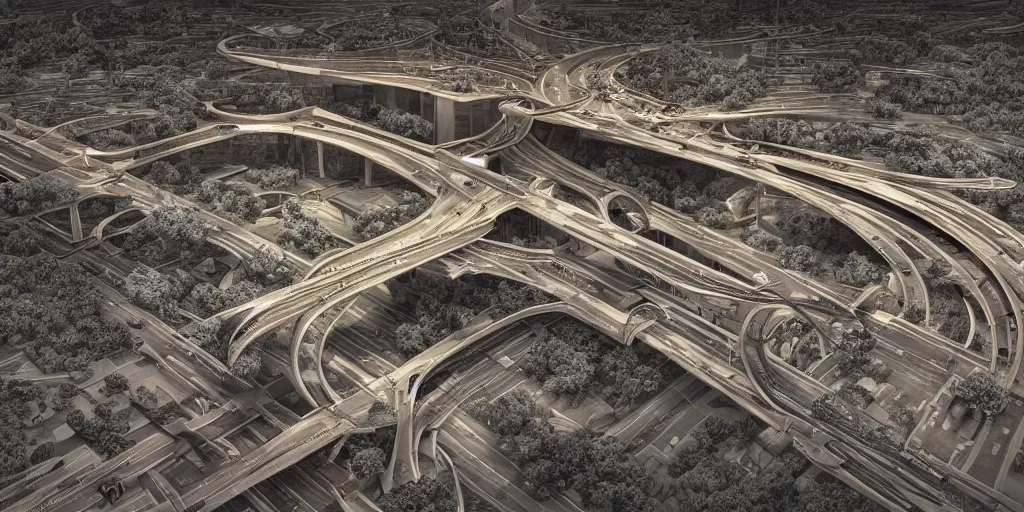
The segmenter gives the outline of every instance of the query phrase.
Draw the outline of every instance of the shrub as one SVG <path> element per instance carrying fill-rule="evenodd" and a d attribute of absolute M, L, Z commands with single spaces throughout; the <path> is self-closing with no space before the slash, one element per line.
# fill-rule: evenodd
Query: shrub
<path fill-rule="evenodd" d="M 299 171 L 293 168 L 278 165 L 274 165 L 268 168 L 248 169 L 245 174 L 246 181 L 255 184 L 262 190 L 276 190 L 288 188 L 297 184 L 299 179 Z"/>
<path fill-rule="evenodd" d="M 853 92 L 862 83 L 862 77 L 856 66 L 852 63 L 847 61 L 830 60 L 823 62 L 817 62 L 813 65 L 812 74 L 812 84 L 816 85 L 820 91 L 831 93 Z"/>
<path fill-rule="evenodd" d="M 129 390 L 129 380 L 121 374 L 115 372 L 104 377 L 104 386 L 101 391 L 108 397 Z"/>
<path fill-rule="evenodd" d="M 901 119 L 903 114 L 903 106 L 897 103 L 883 100 L 877 100 L 871 104 L 869 112 L 876 118 L 892 120 Z"/>
<path fill-rule="evenodd" d="M 976 371 L 960 382 L 955 388 L 955 396 L 963 400 L 968 407 L 990 415 L 1000 412 L 1005 408 L 1008 397 L 1008 391 L 997 382 L 993 374 L 983 371 Z"/>

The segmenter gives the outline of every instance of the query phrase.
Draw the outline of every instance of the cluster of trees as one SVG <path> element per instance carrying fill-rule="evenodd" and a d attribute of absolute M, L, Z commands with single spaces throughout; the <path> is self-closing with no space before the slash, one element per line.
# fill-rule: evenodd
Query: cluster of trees
<path fill-rule="evenodd" d="M 277 165 L 273 165 L 267 168 L 260 168 L 248 169 L 245 174 L 245 180 L 250 183 L 257 185 L 261 190 L 282 190 L 297 185 L 300 175 L 299 170 L 291 167 Z"/>
<path fill-rule="evenodd" d="M 870 377 L 878 382 L 886 381 L 892 370 L 875 363 L 870 355 L 877 343 L 872 334 L 864 328 L 859 330 L 845 330 L 839 339 L 835 340 L 836 345 L 837 368 L 841 376 L 848 376 L 850 381 L 855 382 L 864 377 Z"/>
<path fill-rule="evenodd" d="M 812 68 L 812 74 L 811 83 L 821 91 L 831 93 L 846 93 L 855 91 L 863 82 L 863 77 L 856 65 L 849 61 L 829 60 L 822 62 L 815 62 Z"/>
<path fill-rule="evenodd" d="M 642 54 L 631 60 L 620 78 L 624 86 L 670 101 L 689 106 L 720 105 L 727 110 L 739 109 L 766 95 L 773 79 L 768 73 L 747 67 L 738 67 L 736 62 L 721 58 L 715 58 L 689 44 L 673 43 L 655 52 Z"/>
<path fill-rule="evenodd" d="M 410 482 L 395 488 L 389 493 L 382 495 L 377 501 L 377 505 L 382 512 L 400 512 L 419 511 L 442 512 L 455 512 L 459 509 L 454 494 L 453 483 L 448 480 L 437 480 L 426 476 L 415 482 Z"/>
<path fill-rule="evenodd" d="M 230 331 L 218 317 L 212 317 L 200 322 L 193 322 L 181 328 L 178 332 L 214 357 L 223 362 L 227 361 Z M 267 343 L 274 334 L 272 333 L 259 339 L 254 344 L 249 346 L 229 369 L 236 376 L 240 378 L 254 379 L 259 373 L 262 367 L 261 347 Z"/>
<path fill-rule="evenodd" d="M 96 47 L 95 41 L 80 29 L 73 27 L 68 18 L 59 16 L 25 15 L 4 21 L 4 29 L 0 31 L 0 94 L 9 94 L 19 92 L 28 86 L 28 82 L 23 78 L 24 70 L 54 59 L 63 58 L 76 53 L 83 49 L 87 51 Z"/>
<path fill-rule="evenodd" d="M 750 119 L 744 126 L 747 139 L 769 142 L 852 157 L 867 155 L 883 157 L 888 168 L 894 171 L 926 176 L 949 178 L 970 178 L 996 176 L 1014 179 L 1024 177 L 1024 153 L 1011 150 L 1007 159 L 1001 160 L 987 154 L 975 145 L 964 141 L 945 138 L 924 130 L 892 131 L 872 130 L 865 126 L 849 122 L 815 123 L 778 118 Z M 999 194 L 986 191 L 985 194 Z"/>
<path fill-rule="evenodd" d="M 172 165 L 168 161 L 161 160 L 153 163 L 144 178 L 148 182 L 202 204 L 215 213 L 238 223 L 255 221 L 266 207 L 265 201 L 257 197 L 247 188 L 238 184 L 226 183 L 219 180 L 205 180 L 199 168 L 187 159 L 183 159 Z M 254 177 L 265 176 L 265 180 L 275 178 L 264 173 L 255 173 Z"/>
<path fill-rule="evenodd" d="M 393 230 L 409 222 L 423 214 L 431 206 L 431 200 L 416 192 L 403 191 L 400 196 L 396 205 L 392 206 L 373 207 L 358 213 L 351 228 L 360 241 L 370 240 Z"/>
<path fill-rule="evenodd" d="M 195 285 L 195 279 L 187 273 L 181 270 L 176 270 L 169 273 L 164 273 L 149 267 L 137 267 L 123 280 L 122 289 L 124 294 L 132 303 L 149 310 L 157 312 L 162 318 L 175 323 L 180 322 L 182 317 L 179 311 L 179 303 Z"/>
<path fill-rule="evenodd" d="M 335 51 L 354 51 L 374 48 L 409 39 L 417 35 L 410 25 L 398 17 L 392 15 L 368 19 L 362 19 L 357 22 L 346 23 L 336 26 L 333 34 L 334 40 L 330 48 Z"/>
<path fill-rule="evenodd" d="M 733 422 L 721 419 L 717 416 L 711 415 L 689 433 L 696 440 L 680 450 L 669 464 L 668 469 L 669 476 L 677 478 L 694 469 L 715 452 L 720 444 L 731 438 L 735 437 L 739 442 L 747 444 L 755 441 L 757 437 L 763 429 L 753 417 L 748 417 L 741 421 Z"/>
<path fill-rule="evenodd" d="M 306 106 L 301 89 L 284 84 L 266 83 L 235 83 L 230 92 L 233 98 L 233 104 L 245 113 L 258 114 L 272 114 L 293 111 Z"/>
<path fill-rule="evenodd" d="M 185 308 L 204 318 L 208 317 L 220 311 L 246 303 L 264 294 L 264 288 L 258 284 L 247 280 L 242 280 L 225 289 L 222 289 L 209 283 L 199 283 L 191 289 L 183 302 Z"/>
<path fill-rule="evenodd" d="M 788 269 L 810 274 L 820 278 L 828 278 L 844 284 L 860 287 L 881 281 L 885 277 L 888 267 L 875 262 L 867 256 L 855 251 L 844 254 L 840 252 L 829 253 L 802 243 L 794 245 L 787 243 L 786 238 L 781 238 L 756 228 L 750 228 L 741 233 L 741 241 L 762 252 L 772 255 L 778 259 L 781 266 Z"/>
<path fill-rule="evenodd" d="M 752 118 L 745 123 L 744 130 L 747 139 L 831 153 L 842 156 L 853 157 L 860 155 L 863 150 L 882 144 L 884 136 L 861 125 L 844 121 L 833 123 L 814 123 L 802 120 L 796 121 L 784 118 Z"/>
<path fill-rule="evenodd" d="M 614 15 L 599 11 L 589 11 L 583 7 L 571 8 L 566 1 L 553 8 L 542 8 L 543 19 L 539 20 L 540 24 L 560 31 L 572 31 L 593 39 L 614 42 L 670 43 L 676 41 L 685 41 L 695 38 L 721 38 L 723 33 L 735 27 L 741 21 L 734 9 L 735 1 L 719 0 L 701 2 L 693 0 L 678 1 L 663 1 L 647 2 L 642 10 Z"/>
<path fill-rule="evenodd" d="M 1008 398 L 1008 391 L 1000 384 L 992 373 L 984 371 L 976 371 L 956 384 L 954 396 L 964 402 L 971 410 L 988 415 L 998 414 L 1005 409 Z"/>
<path fill-rule="evenodd" d="M 107 402 L 96 405 L 93 410 L 94 418 L 86 419 L 84 413 L 78 409 L 69 412 L 66 417 L 67 425 L 103 456 L 109 458 L 117 455 L 134 445 L 133 441 L 125 439 L 124 435 L 129 432 L 130 426 L 128 420 L 131 414 L 131 408 L 126 408 L 115 411 L 113 402 Z"/>
<path fill-rule="evenodd" d="M 571 397 L 577 404 L 589 393 L 596 393 L 616 408 L 633 405 L 634 401 L 643 395 L 656 392 L 663 386 L 664 380 L 659 370 L 667 361 L 661 354 L 644 346 L 625 347 L 590 327 L 574 319 L 564 319 L 545 330 L 520 361 L 520 365 L 525 373 L 541 381 L 545 391 L 559 395 Z"/>
<path fill-rule="evenodd" d="M 152 164 L 143 179 L 148 182 L 179 195 L 187 195 L 195 192 L 203 181 L 202 172 L 188 159 L 183 159 L 173 164 L 164 160 L 157 161 Z"/>
<path fill-rule="evenodd" d="M 607 512 L 653 512 L 658 504 L 651 496 L 653 483 L 639 463 L 626 452 L 625 446 L 614 438 L 598 436 L 586 428 L 570 433 L 557 432 L 538 411 L 529 394 L 521 390 L 514 390 L 489 403 L 475 404 L 472 413 L 500 436 L 499 449 L 521 469 L 524 480 L 524 489 L 537 499 L 544 500 L 566 491 L 578 492 L 586 509 Z"/>
<path fill-rule="evenodd" d="M 301 202 L 295 198 L 290 198 L 282 206 L 282 213 L 285 229 L 281 234 L 278 241 L 283 248 L 290 250 L 297 250 L 309 256 L 315 257 L 324 252 L 337 246 L 337 241 L 326 227 L 317 219 L 306 215 L 302 210 Z"/>
<path fill-rule="evenodd" d="M 693 215 L 697 221 L 709 227 L 724 228 L 733 220 L 724 203 L 729 196 L 748 184 L 745 180 L 727 176 L 710 167 L 634 148 L 603 144 L 598 142 L 588 142 L 572 149 L 571 159 L 602 177 L 633 188 L 641 195 L 648 199 L 671 207 L 678 211 Z"/>
<path fill-rule="evenodd" d="M 793 450 L 785 452 L 763 470 L 750 474 L 738 465 L 718 455 L 722 444 L 731 437 L 738 437 L 741 442 L 751 442 L 761 428 L 751 419 L 731 424 L 710 416 L 704 423 L 692 432 L 697 441 L 681 449 L 669 467 L 669 475 L 677 480 L 669 484 L 670 496 L 663 506 L 676 510 L 700 512 L 751 511 L 772 512 L 875 512 L 883 510 L 871 501 L 826 474 L 803 491 L 797 492 L 796 479 L 808 466 L 808 460 Z"/>
<path fill-rule="evenodd" d="M 1002 43 L 983 43 L 964 50 L 972 64 L 956 66 L 951 70 L 952 78 L 925 78 L 914 76 L 903 76 L 895 77 L 877 91 L 876 95 L 881 99 L 902 105 L 904 111 L 936 114 L 950 116 L 976 132 L 1004 131 L 1019 135 L 1024 132 L 1024 105 L 1021 101 L 1020 86 L 1024 77 L 1021 64 L 1024 60 L 1024 53 L 1020 48 Z"/>
<path fill-rule="evenodd" d="M 852 53 L 855 61 L 870 64 L 875 64 L 891 66 L 904 66 L 912 63 L 920 57 L 930 55 L 937 43 L 935 39 L 931 34 L 921 31 L 915 31 L 907 39 L 891 38 L 883 34 L 874 34 L 860 41 L 856 49 Z M 948 54 L 948 50 L 944 49 L 939 51 Z"/>
<path fill-rule="evenodd" d="M 950 264 L 944 259 L 925 259 L 915 261 L 915 265 L 918 269 L 927 286 L 929 298 L 929 303 L 933 324 L 938 324 L 937 330 L 941 334 L 961 343 L 966 340 L 970 330 L 970 317 L 963 297 L 957 286 L 957 280 L 950 275 L 952 269 Z M 981 339 L 976 333 L 975 340 Z"/>
<path fill-rule="evenodd" d="M 949 178 L 975 178 L 993 176 L 1024 183 L 1024 150 L 1013 147 L 1008 148 L 1007 154 L 1001 158 L 987 154 L 975 145 L 959 140 L 952 140 L 923 130 L 897 131 L 878 131 L 850 122 L 828 123 L 812 123 L 773 118 L 749 120 L 745 126 L 746 138 L 854 157 L 869 155 L 883 157 L 888 168 L 893 171 L 926 176 Z M 1024 200 L 1024 190 L 1017 188 L 992 191 L 957 191 L 958 195 L 1018 229 L 1024 228 L 1024 211 L 1016 206 Z"/>
<path fill-rule="evenodd" d="M 254 281 L 240 280 L 224 290 L 207 282 L 197 283 L 196 279 L 189 274 L 180 270 L 164 273 L 148 267 L 137 267 L 123 281 L 123 292 L 130 301 L 139 306 L 159 313 L 161 317 L 172 323 L 179 323 L 182 319 L 181 309 L 186 310 L 197 316 L 205 318 L 225 309 L 246 303 L 262 295 L 265 291 L 264 287 Z"/>
<path fill-rule="evenodd" d="M 776 336 L 780 344 L 788 342 L 797 345 L 786 362 L 804 372 L 815 362 L 822 358 L 818 334 L 810 324 L 798 317 L 794 317 L 777 328 Z"/>
<path fill-rule="evenodd" d="M 371 433 L 357 434 L 350 437 L 339 455 L 339 459 L 343 459 L 343 465 L 347 465 L 356 476 L 361 479 L 370 478 L 382 474 L 386 469 L 394 448 L 395 428 L 381 428 Z M 390 415 L 393 419 L 396 413 L 390 406 L 378 400 L 371 405 L 370 418 L 376 418 L 382 415 Z"/>
<path fill-rule="evenodd" d="M 471 17 L 460 15 L 442 16 L 437 20 L 438 32 L 434 35 L 434 39 L 439 42 L 465 52 L 487 58 L 519 58 L 514 48 L 495 35 L 494 31 L 485 29 L 478 20 Z"/>
<path fill-rule="evenodd" d="M 154 267 L 172 257 L 179 256 L 185 263 L 197 263 L 207 255 L 206 240 L 209 227 L 197 214 L 198 210 L 190 207 L 160 206 L 139 223 L 130 234 L 126 236 L 121 246 L 126 251 L 126 256 Z"/>
<path fill-rule="evenodd" d="M 266 202 L 261 198 L 257 197 L 244 185 L 228 183 L 218 180 L 207 180 L 202 182 L 197 191 L 188 197 L 203 204 L 214 213 L 225 217 L 238 224 L 255 222 L 266 207 Z"/>
<path fill-rule="evenodd" d="M 92 374 L 88 364 L 103 357 L 126 350 L 133 345 L 132 337 L 122 325 L 105 318 L 100 314 L 100 299 L 92 284 L 86 271 L 76 264 L 57 259 L 47 254 L 37 253 L 17 256 L 8 254 L 0 255 L 0 282 L 5 283 L 0 289 L 0 306 L 8 313 L 0 317 L 0 344 L 20 348 L 44 373 L 69 372 L 73 377 L 83 379 Z M 5 234 L 8 241 L 22 230 L 15 230 Z M 15 244 L 4 242 L 0 247 L 8 248 Z M 19 250 L 25 246 L 18 244 Z"/>
<path fill-rule="evenodd" d="M 260 246 L 253 252 L 251 257 L 244 262 L 246 275 L 247 279 L 265 285 L 271 285 L 277 282 L 281 279 L 290 275 L 292 271 L 288 266 L 284 264 L 283 259 L 274 252 L 267 246 Z"/>
<path fill-rule="evenodd" d="M 54 172 L 50 172 L 19 182 L 13 182 L 9 181 L 0 183 L 0 210 L 15 216 L 30 215 L 74 200 L 79 196 L 79 192 L 73 185 L 62 179 Z"/>
<path fill-rule="evenodd" d="M 38 463 L 52 455 L 53 447 L 52 443 L 40 445 L 30 454 L 28 449 L 33 443 L 23 431 L 24 423 L 30 420 L 34 410 L 46 411 L 46 388 L 27 381 L 0 378 L 0 403 L 4 404 L 0 418 L 0 478 L 15 474 L 23 470 L 30 464 Z"/>
<path fill-rule="evenodd" d="M 117 129 L 109 129 L 96 132 L 89 133 L 81 137 L 79 141 L 86 145 L 100 150 L 119 149 L 123 148 L 134 147 L 137 143 L 135 137 L 128 133 Z"/>
<path fill-rule="evenodd" d="M 775 256 L 784 268 L 806 273 L 852 286 L 861 287 L 881 281 L 887 274 L 889 267 L 881 261 L 873 249 L 847 227 L 834 219 L 816 211 L 803 210 L 782 219 L 778 228 L 781 236 L 776 236 L 754 227 L 749 228 L 741 234 L 741 241 L 758 250 Z"/>
<path fill-rule="evenodd" d="M 114 39 L 137 35 L 150 36 L 159 41 L 181 35 L 187 32 L 190 19 L 199 14 L 191 12 L 186 5 L 145 4 L 139 7 L 125 8 L 108 5 L 100 5 L 79 11 L 79 21 L 88 33 L 99 39 Z"/>
<path fill-rule="evenodd" d="M 440 83 L 441 88 L 447 90 L 460 93 L 475 93 L 480 91 L 480 85 L 486 82 L 486 76 L 480 71 L 472 69 L 459 68 L 461 69 L 448 70 L 440 73 L 436 77 Z"/>
<path fill-rule="evenodd" d="M 386 131 L 408 138 L 422 142 L 429 143 L 433 141 L 433 124 L 422 117 L 396 108 L 389 108 L 382 105 L 365 100 L 359 100 L 354 103 L 332 103 L 326 107 L 329 111 L 367 123 Z"/>
<path fill-rule="evenodd" d="M 101 389 L 100 392 L 109 397 L 122 393 L 125 391 L 129 390 L 130 386 L 128 379 L 118 372 L 108 374 L 104 378 L 104 385 Z"/>
<path fill-rule="evenodd" d="M 173 136 L 195 129 L 197 121 L 205 115 L 205 109 L 197 97 L 198 91 L 194 83 L 165 68 L 162 68 L 154 74 L 143 76 L 128 76 L 122 73 L 114 73 L 113 84 L 134 93 L 137 100 L 147 107 L 157 110 L 159 114 L 155 120 L 139 122 L 140 131 L 135 134 L 138 139 L 148 141 Z"/>
<path fill-rule="evenodd" d="M 491 317 L 497 319 L 534 305 L 550 302 L 551 297 L 539 290 L 519 283 L 484 275 L 467 277 L 454 280 L 418 272 L 404 278 L 388 281 L 387 285 L 396 303 L 411 305 L 417 319 L 416 323 L 403 323 L 397 327 L 397 341 L 399 350 L 408 357 L 417 354 L 465 326 L 477 315 L 487 309 L 492 308 Z"/>

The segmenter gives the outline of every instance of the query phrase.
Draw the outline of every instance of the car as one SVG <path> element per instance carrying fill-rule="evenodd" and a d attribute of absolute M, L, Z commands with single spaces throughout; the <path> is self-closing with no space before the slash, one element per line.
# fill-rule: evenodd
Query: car
<path fill-rule="evenodd" d="M 141 329 L 145 326 L 142 320 L 135 316 L 131 316 L 127 321 L 126 324 L 134 329 Z"/>

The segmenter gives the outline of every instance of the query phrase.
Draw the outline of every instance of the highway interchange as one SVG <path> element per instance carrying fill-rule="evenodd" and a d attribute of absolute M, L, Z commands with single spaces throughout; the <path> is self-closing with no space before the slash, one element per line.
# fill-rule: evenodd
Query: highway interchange
<path fill-rule="evenodd" d="M 948 363 L 961 378 L 975 369 L 991 369 L 1016 397 L 1023 394 L 1017 379 L 1024 354 L 1020 296 L 1024 293 L 1024 235 L 949 193 L 960 188 L 997 189 L 1013 185 L 996 179 L 951 180 L 905 176 L 830 155 L 802 150 L 800 158 L 751 151 L 724 127 L 708 132 L 671 116 L 653 115 L 659 134 L 626 120 L 638 116 L 632 106 L 651 102 L 620 87 L 612 101 L 603 101 L 585 87 L 584 67 L 596 67 L 609 82 L 614 68 L 636 54 L 629 45 L 598 46 L 568 56 L 537 75 L 475 57 L 474 66 L 507 76 L 517 89 L 464 95 L 443 91 L 428 75 L 407 76 L 400 71 L 432 63 L 289 57 L 234 50 L 234 36 L 219 43 L 218 51 L 228 59 L 289 72 L 387 85 L 467 101 L 484 98 L 503 99 L 501 127 L 469 139 L 435 146 L 413 142 L 316 108 L 268 116 L 227 113 L 209 105 L 218 120 L 190 133 L 124 151 L 95 151 L 43 133 L 36 140 L 0 131 L 0 167 L 12 179 L 24 179 L 58 167 L 75 169 L 80 188 L 93 194 L 131 195 L 140 212 L 165 204 L 189 204 L 132 176 L 130 171 L 175 154 L 247 134 L 278 133 L 339 147 L 376 162 L 435 198 L 431 208 L 413 222 L 366 242 L 308 261 L 207 212 L 202 218 L 215 227 L 209 241 L 244 259 L 264 245 L 280 252 L 302 277 L 291 285 L 217 315 L 234 327 L 228 365 L 264 334 L 293 325 L 284 375 L 313 410 L 308 416 L 277 419 L 278 434 L 244 456 L 234 457 L 224 448 L 215 471 L 179 494 L 149 490 L 152 500 L 133 494 L 114 510 L 212 510 L 269 477 L 289 472 L 305 456 L 373 427 L 365 416 L 369 405 L 381 391 L 396 408 L 398 436 L 384 486 L 419 478 L 421 452 L 454 464 L 460 479 L 478 492 L 499 479 L 500 469 L 458 469 L 475 442 L 459 425 L 457 406 L 467 398 L 456 391 L 416 397 L 422 381 L 473 345 L 492 339 L 526 317 L 556 313 L 572 315 L 627 345 L 636 342 L 651 346 L 773 427 L 793 434 L 797 447 L 821 467 L 892 510 L 941 510 L 950 504 L 947 483 L 985 503 L 1019 511 L 1023 507 L 999 490 L 1024 436 L 1019 418 L 994 481 L 978 481 L 967 467 L 955 467 L 910 449 L 889 450 L 862 439 L 847 424 L 828 424 L 810 414 L 811 404 L 829 389 L 766 351 L 756 327 L 779 311 L 858 322 L 879 338 L 879 352 L 894 361 L 907 358 L 944 381 Z M 780 266 L 774 259 L 572 163 L 545 147 L 530 131 L 539 122 L 579 130 L 602 139 L 700 163 L 784 192 L 825 212 L 854 230 L 888 262 L 906 298 L 922 302 L 928 322 L 928 291 L 909 251 L 949 262 L 997 347 L 988 358 L 967 348 L 970 340 L 949 340 L 892 315 L 860 311 L 848 295 Z M 329 334 L 358 298 L 394 277 L 428 264 L 440 265 L 451 275 L 492 274 L 543 289 L 558 300 L 496 321 L 474 323 L 349 396 L 342 396 L 328 383 L 323 360 Z M 222 404 L 182 427 L 193 434 L 220 418 L 230 430 L 252 421 L 246 414 L 230 415 L 229 404 L 252 391 L 216 360 L 149 315 L 145 341 L 166 368 Z M 93 497 L 95 483 L 115 474 L 122 479 L 147 473 L 185 448 L 170 435 L 149 439 L 59 488 L 26 489 L 18 496 L 0 497 L 5 511 L 75 510 Z M 564 231 L 575 243 L 545 252 L 483 240 L 500 214 L 518 208 Z M 642 235 L 652 229 L 687 243 L 731 272 L 715 270 Z M 651 276 L 661 287 L 575 255 L 578 246 L 589 246 Z M 925 228 L 956 241 L 982 265 L 975 273 L 925 234 Z M 728 303 L 736 328 L 721 326 L 696 312 Z M 103 238 L 102 227 L 84 235 L 75 204 L 68 206 L 74 242 Z M 616 200 L 631 207 L 632 229 L 612 221 L 608 205 Z M 463 155 L 498 157 L 507 172 L 503 176 L 467 161 Z M 555 197 L 555 186 L 573 189 L 593 203 L 587 209 Z M 757 116 L 800 114 L 792 109 L 757 109 Z M 776 284 L 767 290 L 752 281 L 762 271 Z M 630 299 L 628 308 L 606 300 L 609 295 Z M 531 510 L 528 496 L 523 505 L 503 510 Z M 414 409 L 417 398 L 435 406 Z"/>

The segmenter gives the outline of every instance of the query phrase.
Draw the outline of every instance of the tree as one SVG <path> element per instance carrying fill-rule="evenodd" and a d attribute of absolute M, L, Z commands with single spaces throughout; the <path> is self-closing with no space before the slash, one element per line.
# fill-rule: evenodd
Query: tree
<path fill-rule="evenodd" d="M 474 404 L 470 410 L 475 417 L 486 424 L 491 431 L 501 436 L 514 435 L 522 430 L 525 423 L 531 418 L 537 415 L 536 406 L 531 395 L 526 391 L 518 388 L 500 396 L 493 401 Z"/>
<path fill-rule="evenodd" d="M 266 284 L 274 282 L 281 276 L 288 274 L 288 268 L 283 266 L 283 258 L 277 255 L 268 246 L 262 245 L 253 252 L 252 257 L 244 261 L 247 277 L 261 283 Z"/>
<path fill-rule="evenodd" d="M 879 282 L 885 276 L 885 272 L 884 268 L 870 261 L 867 257 L 856 252 L 851 252 L 845 259 L 842 266 L 835 270 L 835 279 L 841 283 L 861 287 L 872 283 Z"/>
<path fill-rule="evenodd" d="M 733 429 L 740 439 L 746 442 L 751 442 L 755 441 L 764 429 L 760 423 L 752 416 L 748 416 L 736 424 Z"/>
<path fill-rule="evenodd" d="M 256 184 L 261 190 L 281 190 L 289 188 L 298 184 L 299 176 L 299 171 L 294 168 L 277 165 L 273 165 L 268 168 L 262 168 L 248 169 L 245 174 L 245 179 L 250 183 Z"/>
<path fill-rule="evenodd" d="M 144 176 L 144 180 L 174 193 L 183 195 L 193 193 L 203 180 L 202 174 L 197 166 L 193 165 L 189 160 L 183 160 L 173 165 L 167 161 L 159 160 L 151 165 L 148 173 Z"/>
<path fill-rule="evenodd" d="M 817 62 L 813 65 L 811 82 L 818 87 L 819 91 L 830 93 L 838 93 L 853 92 L 861 84 L 863 79 L 856 65 L 848 61 L 829 60 L 824 62 Z"/>
<path fill-rule="evenodd" d="M 955 396 L 963 401 L 971 409 L 989 415 L 999 414 L 1005 407 L 1008 397 L 1008 391 L 1001 385 L 997 381 L 993 373 L 982 371 L 976 371 L 958 383 L 955 390 Z"/>
<path fill-rule="evenodd" d="M 131 258 L 156 264 L 161 263 L 160 259 L 177 253 L 186 263 L 202 253 L 209 227 L 200 217 L 198 209 L 189 207 L 161 206 L 155 210 L 134 229 L 124 242 L 124 248 Z"/>
<path fill-rule="evenodd" d="M 31 453 L 29 460 L 30 465 L 35 465 L 54 457 L 54 443 L 49 441 L 38 445 Z"/>
<path fill-rule="evenodd" d="M 156 394 L 143 385 L 140 385 L 136 390 L 134 399 L 137 404 L 144 409 L 155 409 L 158 405 L 158 398 Z"/>
<path fill-rule="evenodd" d="M 201 183 L 197 191 L 188 197 L 206 205 L 216 213 L 220 214 L 238 223 L 246 222 L 251 223 L 256 221 L 266 207 L 265 201 L 257 197 L 242 185 L 225 183 L 218 180 L 206 180 Z"/>
<path fill-rule="evenodd" d="M 251 349 L 243 352 L 231 367 L 230 370 L 233 375 L 246 379 L 254 379 L 258 375 L 262 365 L 262 360 L 258 352 Z"/>
<path fill-rule="evenodd" d="M 379 499 L 377 504 L 383 512 L 400 512 L 419 511 L 442 512 L 455 512 L 458 508 L 453 496 L 453 490 L 450 482 L 424 477 L 417 482 L 409 482 L 394 489 L 389 493 L 384 495 Z"/>
<path fill-rule="evenodd" d="M 385 471 L 387 458 L 383 450 L 377 447 L 372 447 L 360 450 L 354 455 L 351 464 L 352 470 L 358 478 L 363 479 L 381 474 Z"/>
<path fill-rule="evenodd" d="M 897 103 L 883 100 L 878 100 L 870 103 L 869 111 L 874 117 L 882 119 L 892 120 L 901 119 L 903 114 L 903 106 Z"/>
<path fill-rule="evenodd" d="M 379 400 L 375 400 L 371 405 L 368 411 L 368 421 L 372 424 L 387 423 L 395 421 L 397 418 L 397 414 L 394 408 L 388 404 Z"/>
<path fill-rule="evenodd" d="M 902 316 L 906 322 L 919 325 L 925 320 L 925 313 L 923 305 L 915 301 L 907 305 L 904 310 Z"/>
<path fill-rule="evenodd" d="M 360 212 L 356 217 L 352 227 L 353 231 L 361 241 L 369 240 L 391 231 L 411 221 L 425 212 L 430 206 L 431 202 L 419 194 L 411 192 L 404 192 L 400 197 L 397 205 L 371 208 Z"/>
<path fill-rule="evenodd" d="M 104 388 L 100 391 L 109 397 L 123 392 L 129 389 L 129 380 L 120 373 L 115 372 L 104 377 Z"/>
<path fill-rule="evenodd" d="M 808 272 L 815 268 L 818 262 L 818 253 L 812 248 L 806 245 L 799 245 L 797 246 L 788 246 L 780 248 L 777 253 L 781 265 L 785 268 L 802 272 Z"/>
<path fill-rule="evenodd" d="M 73 384 L 67 383 L 63 383 L 58 386 L 57 391 L 54 396 L 51 403 L 52 406 L 55 411 L 62 411 L 68 408 L 72 400 L 79 392 L 78 387 Z"/>
<path fill-rule="evenodd" d="M 713 207 L 705 207 L 698 210 L 694 216 L 697 222 L 704 226 L 717 229 L 723 229 L 727 228 L 733 219 L 731 215 L 727 212 L 720 211 Z"/>
<path fill-rule="evenodd" d="M 336 245 L 336 241 L 324 225 L 318 220 L 305 215 L 302 211 L 301 203 L 294 197 L 282 204 L 282 214 L 285 225 L 285 231 L 279 236 L 279 243 L 285 248 L 302 252 L 310 256 L 316 256 Z"/>
<path fill-rule="evenodd" d="M 672 460 L 668 467 L 668 475 L 676 478 L 684 474 L 697 466 L 704 459 L 708 456 L 707 448 L 699 442 L 688 445 L 681 449 Z"/>
<path fill-rule="evenodd" d="M 157 312 L 164 318 L 175 320 L 179 318 L 178 309 L 178 303 L 185 294 L 192 286 L 192 278 L 186 274 L 180 272 L 173 274 L 163 274 L 149 267 L 137 267 L 126 277 L 123 283 L 123 290 L 126 297 L 133 303 L 141 307 Z"/>

